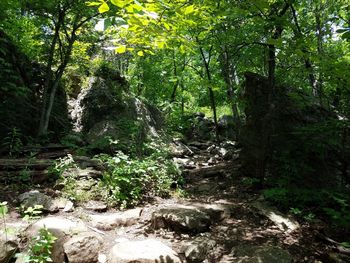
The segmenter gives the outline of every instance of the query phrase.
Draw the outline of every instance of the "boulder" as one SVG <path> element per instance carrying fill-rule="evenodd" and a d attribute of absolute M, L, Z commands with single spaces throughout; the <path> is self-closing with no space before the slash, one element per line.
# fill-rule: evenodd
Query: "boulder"
<path fill-rule="evenodd" d="M 92 226 L 101 230 L 107 230 L 105 231 L 111 230 L 119 226 L 129 226 L 135 224 L 139 219 L 142 210 L 138 208 L 134 209 L 128 210 L 124 212 L 114 213 L 105 214 L 89 215 L 90 221 L 90 223 Z"/>
<path fill-rule="evenodd" d="M 222 115 L 218 120 L 218 124 L 219 132 L 220 136 L 229 139 L 235 139 L 236 134 L 235 133 L 235 124 L 234 119 L 232 115 Z"/>
<path fill-rule="evenodd" d="M 89 79 L 88 87 L 81 91 L 73 105 L 72 115 L 75 131 L 83 133 L 88 143 L 94 146 L 94 149 L 105 152 L 113 152 L 118 149 L 125 150 L 129 150 L 129 145 L 131 141 L 135 139 L 135 134 L 140 141 L 149 138 L 159 138 L 158 133 L 162 125 L 162 119 L 160 111 L 126 92 L 127 86 L 125 79 L 119 76 L 117 79 L 111 79 L 110 76 L 101 75 L 97 77 L 95 76 Z"/>
<path fill-rule="evenodd" d="M 58 206 L 54 204 L 52 198 L 36 190 L 34 190 L 21 194 L 18 198 L 20 202 L 24 209 L 26 209 L 30 207 L 34 207 L 36 205 L 40 205 L 42 206 L 44 211 L 51 212 L 56 212 L 59 210 Z"/>
<path fill-rule="evenodd" d="M 87 263 L 85 262 L 93 263 L 98 262 L 98 258 L 100 250 L 101 250 L 103 241 L 102 238 L 93 232 L 85 232 L 72 237 L 67 241 L 63 245 L 63 249 L 69 263 Z"/>
<path fill-rule="evenodd" d="M 151 239 L 146 240 L 134 241 L 127 241 L 121 242 L 115 245 L 111 250 L 109 256 L 109 263 L 148 263 L 163 262 L 180 263 L 182 262 L 175 251 L 174 251 L 169 247 L 159 241 Z"/>
<path fill-rule="evenodd" d="M 185 255 L 186 261 L 186 262 L 191 263 L 199 263 L 204 261 L 209 253 L 212 251 L 216 244 L 216 242 L 206 237 L 197 237 L 192 241 L 184 245 L 181 249 L 182 253 Z"/>
<path fill-rule="evenodd" d="M 82 221 L 68 219 L 63 217 L 46 217 L 32 224 L 27 230 L 27 235 L 30 240 L 33 237 L 38 235 L 40 229 L 45 228 L 54 235 L 57 239 L 53 245 L 52 254 L 52 258 L 53 262 L 64 262 L 65 254 L 64 249 L 64 245 L 67 240 L 70 236 L 74 234 L 78 235 L 79 233 L 88 232 L 88 228 L 84 224 Z"/>
<path fill-rule="evenodd" d="M 268 204 L 261 202 L 257 202 L 253 203 L 253 205 L 254 209 L 255 207 L 259 212 L 270 220 L 282 231 L 284 231 L 288 233 L 293 231 L 299 228 L 300 226 L 298 222 L 284 215 L 276 209 L 272 207 L 271 208 Z"/>
<path fill-rule="evenodd" d="M 4 235 L 6 234 L 2 232 L 0 232 L 0 263 L 7 263 L 11 257 L 13 257 L 16 252 L 18 248 L 18 242 L 16 242 L 13 238 L 8 235 Z"/>
<path fill-rule="evenodd" d="M 247 263 L 291 263 L 293 260 L 290 254 L 286 251 L 279 247 L 273 246 L 264 246 L 244 245 L 240 245 L 234 248 L 232 252 L 236 262 Z"/>
<path fill-rule="evenodd" d="M 177 232 L 185 232 L 200 233 L 208 231 L 211 224 L 211 220 L 210 216 L 206 213 L 195 207 L 191 206 L 186 206 L 179 205 L 160 209 L 152 214 L 152 225 L 154 229 L 167 228 L 173 230 Z"/>
<path fill-rule="evenodd" d="M 170 152 L 172 156 L 177 157 L 191 156 L 194 154 L 192 150 L 180 141 L 178 140 L 173 140 L 173 141 L 170 145 Z"/>

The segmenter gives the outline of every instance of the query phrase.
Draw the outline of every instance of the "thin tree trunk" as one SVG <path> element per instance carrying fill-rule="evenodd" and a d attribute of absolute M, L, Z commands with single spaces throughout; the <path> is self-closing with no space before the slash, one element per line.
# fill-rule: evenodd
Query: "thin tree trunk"
<path fill-rule="evenodd" d="M 69 40 L 69 42 L 66 53 L 61 65 L 60 65 L 53 83 L 48 101 L 47 109 L 45 110 L 43 123 L 42 126 L 41 134 L 46 134 L 48 129 L 50 119 L 55 98 L 56 92 L 65 69 L 70 59 L 72 51 L 76 36 L 75 34 L 75 30 L 73 30 L 71 37 Z"/>
<path fill-rule="evenodd" d="M 227 87 L 227 94 L 228 98 L 231 108 L 233 117 L 233 121 L 235 125 L 237 136 L 239 135 L 241 125 L 241 121 L 238 110 L 237 105 L 234 101 L 234 86 L 238 87 L 239 83 L 235 67 L 232 64 L 229 53 L 226 47 L 225 47 L 223 51 L 223 56 L 221 56 L 222 71 L 224 79 L 226 83 Z"/>
<path fill-rule="evenodd" d="M 323 33 L 321 21 L 321 7 L 319 6 L 317 6 L 315 12 L 316 25 L 317 39 L 317 49 L 319 58 L 322 59 L 323 53 Z M 317 89 L 319 93 L 319 99 L 321 107 L 323 104 L 324 106 L 323 95 L 323 79 L 321 73 L 319 73 L 317 84 Z"/>
<path fill-rule="evenodd" d="M 45 80 L 43 90 L 42 102 L 40 119 L 38 132 L 38 136 L 40 136 L 46 133 L 47 129 L 45 129 L 45 122 L 47 107 L 48 98 L 48 94 L 52 80 L 52 70 L 53 60 L 55 52 L 55 49 L 58 41 L 60 29 L 61 28 L 64 17 L 63 13 L 61 12 L 60 11 L 59 19 L 55 26 L 55 31 L 51 44 L 49 54 L 48 62 L 46 67 L 45 76 Z"/>
<path fill-rule="evenodd" d="M 214 92 L 210 84 L 208 86 L 209 96 L 213 113 L 214 124 L 215 126 L 215 131 L 216 139 L 219 140 L 219 132 L 218 125 L 216 108 L 216 104 Z M 210 56 L 210 51 L 208 61 L 206 60 L 203 48 L 201 47 L 200 46 L 200 51 L 202 58 L 203 63 L 207 77 L 208 82 L 210 83 L 212 82 L 212 78 L 209 65 L 211 57 Z"/>
<path fill-rule="evenodd" d="M 308 57 L 305 57 L 304 60 L 305 67 L 308 72 L 308 76 L 310 85 L 312 89 L 312 93 L 315 97 L 319 97 L 320 95 L 320 93 L 318 89 L 317 79 L 314 73 L 313 65 Z M 295 25 L 296 25 L 297 31 L 294 33 L 298 36 L 303 38 L 303 34 L 299 24 L 297 16 L 296 11 L 293 6 L 294 5 L 290 5 Z M 302 50 L 306 55 L 307 51 L 305 48 L 304 48 Z"/>

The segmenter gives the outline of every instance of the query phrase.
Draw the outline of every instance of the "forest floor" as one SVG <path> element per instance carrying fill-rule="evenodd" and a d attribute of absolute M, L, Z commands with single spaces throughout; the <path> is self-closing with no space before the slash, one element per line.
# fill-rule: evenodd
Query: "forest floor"
<path fill-rule="evenodd" d="M 180 255 L 184 262 L 270 262 L 348 262 L 348 258 L 334 252 L 332 244 L 328 244 L 319 236 L 326 227 L 322 222 L 302 222 L 298 223 L 281 214 L 275 209 L 267 206 L 261 195 L 256 191 L 239 176 L 239 159 L 232 161 L 219 160 L 213 163 L 207 161 L 212 157 L 208 152 L 197 147 L 197 153 L 191 157 L 186 157 L 186 161 L 194 164 L 193 168 L 183 171 L 187 182 L 183 187 L 186 193 L 186 197 L 155 198 L 135 209 L 123 211 L 116 211 L 112 210 L 100 212 L 92 211 L 80 206 L 75 207 L 74 211 L 65 212 L 61 210 L 54 214 L 49 214 L 45 217 L 62 217 L 72 219 L 83 220 L 90 229 L 98 234 L 103 238 L 105 246 L 100 252 L 106 254 L 116 242 L 123 242 L 123 240 L 135 240 L 156 239 L 169 246 Z M 177 208 L 203 209 L 207 211 L 219 211 L 220 215 L 210 222 L 206 230 L 197 231 L 195 225 L 192 230 L 176 228 L 174 222 L 168 222 L 163 226 L 155 226 L 154 214 L 166 209 L 175 213 Z M 110 227 L 95 223 L 89 219 L 92 215 L 104 217 L 112 216 L 117 213 L 121 219 L 117 227 Z M 19 193 L 8 186 L 0 189 L 0 196 L 5 200 L 13 201 Z M 22 220 L 16 209 L 12 208 L 6 222 L 11 225 L 22 224 Z M 274 248 L 268 252 L 276 255 L 269 256 L 259 255 L 258 251 L 266 250 L 266 248 Z M 197 254 L 188 252 L 189 244 L 193 245 L 194 241 L 197 245 Z M 38 189 L 48 195 L 55 191 L 49 187 L 42 187 Z M 31 190 L 17 187 L 20 192 Z M 194 220 L 200 220 L 194 215 Z M 259 256 L 265 260 L 260 261 Z M 271 256 L 271 260 L 267 259 Z"/>

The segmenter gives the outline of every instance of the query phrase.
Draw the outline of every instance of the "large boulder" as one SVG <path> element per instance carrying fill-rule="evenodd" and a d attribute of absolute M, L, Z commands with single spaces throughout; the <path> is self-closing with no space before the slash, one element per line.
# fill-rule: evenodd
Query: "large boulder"
<path fill-rule="evenodd" d="M 45 228 L 54 235 L 57 239 L 53 245 L 52 254 L 52 259 L 54 263 L 64 262 L 65 255 L 65 251 L 64 244 L 68 241 L 70 237 L 74 235 L 78 235 L 85 232 L 89 232 L 89 230 L 82 221 L 78 221 L 77 219 L 70 219 L 62 217 L 46 217 L 34 223 L 27 229 L 26 233 L 29 239 L 38 235 L 41 229 Z"/>
<path fill-rule="evenodd" d="M 217 222 L 223 219 L 227 214 L 227 208 L 217 205 L 208 205 L 196 203 L 186 205 L 173 205 L 168 207 L 162 208 L 152 214 L 152 224 L 153 228 L 157 229 L 164 228 L 170 229 L 177 232 L 192 233 L 200 233 L 208 231 L 213 222 Z"/>
<path fill-rule="evenodd" d="M 18 198 L 20 202 L 23 209 L 27 209 L 30 207 L 34 207 L 38 205 L 42 206 L 42 210 L 44 211 L 51 212 L 56 212 L 59 210 L 58 206 L 54 203 L 52 198 L 36 190 L 31 190 L 33 191 L 26 192 L 22 194 Z"/>
<path fill-rule="evenodd" d="M 175 263 L 180 263 L 182 262 L 175 251 L 174 251 L 169 247 L 159 241 L 151 239 L 146 240 L 134 241 L 124 241 L 119 243 L 114 246 L 110 252 L 109 257 L 109 263 L 134 263 L 132 262 L 143 263 L 168 262 Z"/>
<path fill-rule="evenodd" d="M 237 127 L 235 127 L 234 117 L 231 115 L 223 115 L 218 119 L 218 123 L 219 135 L 224 138 L 229 139 L 235 139 L 236 137 L 235 129 L 237 129 Z"/>
<path fill-rule="evenodd" d="M 152 225 L 154 229 L 167 228 L 173 230 L 177 232 L 185 232 L 200 233 L 208 231 L 211 224 L 210 217 L 205 213 L 197 209 L 186 207 L 170 207 L 161 209 L 153 213 L 152 218 Z"/>
<path fill-rule="evenodd" d="M 91 77 L 89 81 L 88 87 L 82 90 L 74 102 L 71 101 L 71 115 L 74 125 L 75 132 L 83 132 L 88 143 L 103 151 L 108 152 L 114 151 L 113 145 L 118 144 L 118 148 L 124 146 L 128 151 L 130 142 L 136 138 L 140 139 L 141 143 L 148 138 L 158 138 L 158 133 L 162 125 L 162 118 L 159 110 L 152 106 L 131 95 L 127 91 L 127 82 L 121 77 L 113 79 L 107 76 L 99 76 L 95 77 Z"/>
<path fill-rule="evenodd" d="M 99 253 L 102 247 L 103 241 L 100 236 L 93 232 L 85 232 L 72 237 L 67 241 L 63 245 L 63 249 L 69 263 L 87 263 L 85 262 L 93 263 L 98 262 Z"/>

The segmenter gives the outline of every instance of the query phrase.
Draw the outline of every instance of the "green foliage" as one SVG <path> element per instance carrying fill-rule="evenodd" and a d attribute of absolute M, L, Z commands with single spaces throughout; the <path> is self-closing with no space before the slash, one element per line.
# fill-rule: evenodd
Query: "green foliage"
<path fill-rule="evenodd" d="M 155 155 L 141 159 L 133 159 L 121 152 L 119 152 L 113 156 L 104 155 L 98 156 L 102 161 L 108 165 L 109 169 L 107 173 L 105 173 L 102 181 L 105 187 L 109 188 L 110 200 L 122 207 L 127 207 L 135 205 L 141 201 L 145 196 L 160 195 L 162 196 L 170 194 L 170 186 L 172 182 L 176 181 L 179 174 L 179 172 L 173 163 L 163 157 Z"/>
<path fill-rule="evenodd" d="M 52 233 L 45 228 L 43 228 L 39 230 L 39 235 L 38 235 L 32 239 L 30 246 L 30 251 L 29 256 L 26 262 L 31 263 L 42 263 L 53 262 L 52 257 L 51 259 L 52 253 L 52 249 L 54 244 L 57 239 Z"/>
<path fill-rule="evenodd" d="M 4 219 L 8 212 L 8 209 L 7 202 L 1 202 L 0 205 L 0 216 Z"/>
<path fill-rule="evenodd" d="M 13 128 L 3 140 L 2 146 L 6 149 L 7 154 L 11 157 L 17 157 L 21 152 L 23 148 L 22 135 L 20 130 L 16 128 Z"/>
<path fill-rule="evenodd" d="M 295 188 L 271 188 L 264 190 L 264 197 L 269 201 L 286 211 L 289 211 L 293 214 L 308 221 L 312 220 L 316 217 L 325 217 L 334 224 L 349 229 L 350 227 L 350 208 L 349 203 L 350 197 L 348 194 L 344 194 L 340 192 L 332 192 L 324 190 L 315 191 L 315 189 Z"/>
<path fill-rule="evenodd" d="M 67 156 L 60 158 L 56 161 L 55 161 L 53 165 L 48 168 L 49 173 L 53 175 L 54 177 L 58 177 L 61 176 L 64 171 L 69 168 L 77 166 L 76 165 L 72 155 L 71 154 L 67 154 Z"/>
<path fill-rule="evenodd" d="M 26 208 L 22 206 L 20 209 L 20 211 L 23 217 L 23 220 L 27 221 L 31 221 L 36 220 L 40 218 L 43 211 L 42 212 L 43 206 L 41 205 L 35 205 L 34 207 L 30 207 Z"/>

